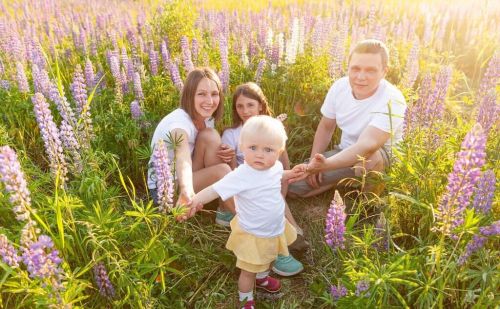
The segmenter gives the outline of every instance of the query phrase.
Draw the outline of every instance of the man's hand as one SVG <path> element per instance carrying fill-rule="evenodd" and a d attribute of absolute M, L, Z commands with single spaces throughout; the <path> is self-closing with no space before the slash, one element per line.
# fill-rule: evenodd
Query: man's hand
<path fill-rule="evenodd" d="M 313 188 L 319 188 L 321 184 L 323 176 L 321 172 L 324 168 L 326 164 L 326 158 L 321 154 L 315 154 L 307 165 L 307 172 L 309 175 L 306 180 L 307 183 Z"/>
<path fill-rule="evenodd" d="M 228 164 L 232 161 L 235 156 L 235 150 L 230 147 L 230 146 L 225 144 L 221 144 L 218 149 L 216 155 L 224 162 Z"/>

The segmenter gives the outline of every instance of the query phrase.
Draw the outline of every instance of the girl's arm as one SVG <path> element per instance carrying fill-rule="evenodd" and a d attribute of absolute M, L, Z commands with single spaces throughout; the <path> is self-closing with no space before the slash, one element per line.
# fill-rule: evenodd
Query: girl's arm
<path fill-rule="evenodd" d="M 174 141 L 180 141 L 176 146 L 175 150 L 176 174 L 179 186 L 180 194 L 176 205 L 185 204 L 190 204 L 191 199 L 194 195 L 192 167 L 191 153 L 189 147 L 187 134 L 184 130 L 180 129 L 175 129 L 171 131 L 171 135 Z"/>
<path fill-rule="evenodd" d="M 203 205 L 208 203 L 218 198 L 219 196 L 215 190 L 214 190 L 212 184 L 204 189 L 193 196 L 192 201 L 190 207 L 184 215 L 180 218 L 178 218 L 179 221 L 183 221 L 194 216 L 197 212 L 203 208 Z"/>
<path fill-rule="evenodd" d="M 304 179 L 308 176 L 307 169 L 307 164 L 299 164 L 295 166 L 290 170 L 284 170 L 282 180 L 287 182 L 290 183 L 298 181 Z"/>

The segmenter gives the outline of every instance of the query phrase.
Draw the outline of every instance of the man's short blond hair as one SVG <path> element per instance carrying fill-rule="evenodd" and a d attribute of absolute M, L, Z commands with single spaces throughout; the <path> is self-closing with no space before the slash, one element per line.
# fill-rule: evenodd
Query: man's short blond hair
<path fill-rule="evenodd" d="M 350 53 L 348 61 L 350 61 L 354 53 L 364 54 L 362 53 L 376 54 L 380 54 L 382 60 L 382 64 L 383 68 L 387 68 L 389 64 L 389 52 L 387 47 L 382 41 L 374 39 L 367 39 L 358 43 Z"/>
<path fill-rule="evenodd" d="M 249 136 L 256 136 L 263 139 L 270 140 L 271 142 L 279 147 L 279 150 L 284 150 L 286 145 L 287 135 L 284 127 L 281 121 L 272 117 L 265 115 L 258 115 L 250 118 L 245 122 L 241 130 L 239 142 L 241 146 Z"/>

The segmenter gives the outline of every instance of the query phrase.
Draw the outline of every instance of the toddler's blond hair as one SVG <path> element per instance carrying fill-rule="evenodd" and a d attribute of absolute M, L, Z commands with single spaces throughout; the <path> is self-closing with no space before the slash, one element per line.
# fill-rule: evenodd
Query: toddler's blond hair
<path fill-rule="evenodd" d="M 262 139 L 270 139 L 274 143 L 279 146 L 279 150 L 284 150 L 286 145 L 287 135 L 284 127 L 281 121 L 270 116 L 264 115 L 258 115 L 250 118 L 246 121 L 241 130 L 239 142 L 241 146 L 249 136 L 255 136 L 262 137 Z"/>

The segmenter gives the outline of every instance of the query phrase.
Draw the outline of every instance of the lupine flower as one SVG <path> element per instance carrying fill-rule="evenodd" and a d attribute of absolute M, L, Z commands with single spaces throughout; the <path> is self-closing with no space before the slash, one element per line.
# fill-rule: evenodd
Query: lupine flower
<path fill-rule="evenodd" d="M 158 55 L 156 51 L 154 49 L 154 45 L 152 41 L 148 52 L 149 55 L 150 65 L 151 74 L 154 76 L 158 75 Z"/>
<path fill-rule="evenodd" d="M 50 167 L 53 174 L 55 176 L 59 175 L 61 180 L 61 184 L 64 184 L 67 172 L 66 160 L 63 153 L 62 144 L 60 138 L 59 131 L 54 122 L 49 106 L 44 97 L 41 93 L 36 93 L 32 98 L 34 109 L 40 132 L 44 141 L 46 152 L 49 158 Z"/>
<path fill-rule="evenodd" d="M 64 120 L 75 129 L 76 124 L 77 122 L 72 108 L 66 98 L 64 94 L 64 88 L 62 95 L 59 91 L 57 85 L 53 82 L 51 82 L 49 88 L 49 99 L 54 102 L 57 108 L 62 119 Z"/>
<path fill-rule="evenodd" d="M 332 285 L 330 288 L 330 293 L 334 300 L 337 300 L 347 295 L 347 291 L 346 287 L 339 283 L 337 286 Z"/>
<path fill-rule="evenodd" d="M 191 48 L 192 62 L 195 63 L 197 62 L 199 55 L 199 51 L 200 49 L 198 40 L 195 38 L 193 38 L 191 44 Z"/>
<path fill-rule="evenodd" d="M 29 87 L 23 64 L 19 62 L 17 62 L 16 65 L 17 75 L 16 73 L 18 87 L 20 92 L 23 93 L 28 93 L 29 91 Z"/>
<path fill-rule="evenodd" d="M 73 80 L 70 89 L 72 93 L 73 98 L 76 103 L 76 109 L 79 115 L 83 112 L 87 103 L 87 92 L 85 84 L 85 81 L 81 66 L 78 63 L 74 71 Z"/>
<path fill-rule="evenodd" d="M 50 237 L 46 235 L 41 235 L 37 241 L 33 243 L 28 247 L 23 247 L 23 252 L 22 257 L 23 261 L 26 266 L 31 278 L 40 278 L 57 277 L 62 271 L 59 266 L 61 262 L 58 250 L 52 250 L 54 245 Z"/>
<path fill-rule="evenodd" d="M 335 195 L 332 201 L 326 217 L 325 238 L 327 244 L 333 249 L 340 248 L 345 248 L 344 244 L 345 222 L 346 216 L 345 211 L 345 207 L 343 202 L 338 191 L 335 191 Z"/>
<path fill-rule="evenodd" d="M 452 69 L 448 66 L 441 69 L 437 76 L 435 85 L 434 90 L 427 98 L 428 99 L 425 105 L 425 114 L 424 118 L 429 120 L 427 126 L 427 127 L 431 127 L 436 119 L 442 119 L 442 116 L 444 108 L 443 106 L 446 95 L 451 78 Z"/>
<path fill-rule="evenodd" d="M 407 88 L 412 88 L 415 81 L 418 75 L 419 70 L 418 61 L 419 45 L 418 41 L 415 41 L 410 51 L 406 64 L 405 71 L 402 82 L 402 85 Z"/>
<path fill-rule="evenodd" d="M 461 150 L 458 154 L 452 171 L 448 176 L 448 183 L 445 194 L 442 196 L 436 216 L 438 227 L 436 228 L 446 235 L 452 236 L 453 229 L 463 223 L 463 211 L 469 205 L 475 186 L 479 179 L 481 174 L 480 168 L 482 167 L 485 161 L 485 149 L 486 139 L 480 125 L 476 124 L 470 132 L 466 136 L 461 146 Z"/>
<path fill-rule="evenodd" d="M 8 146 L 0 146 L 0 181 L 5 185 L 5 190 L 9 195 L 9 201 L 14 206 L 13 210 L 16 215 L 16 219 L 20 221 L 27 220 L 30 216 L 29 207 L 31 203 L 30 193 L 27 187 L 27 184 L 16 153 Z"/>
<path fill-rule="evenodd" d="M 479 180 L 475 189 L 474 195 L 474 199 L 472 205 L 475 210 L 483 213 L 484 215 L 490 211 L 492 203 L 495 190 L 496 182 L 496 178 L 495 174 L 492 170 L 488 170 L 483 172 Z"/>
<path fill-rule="evenodd" d="M 169 52 L 167 46 L 167 44 L 164 40 L 161 45 L 160 50 L 164 67 L 165 70 L 170 70 L 170 63 L 171 61 Z"/>
<path fill-rule="evenodd" d="M 483 227 L 480 228 L 480 233 L 485 236 L 492 236 L 499 235 L 500 233 L 500 220 L 498 220 L 494 222 L 489 226 Z"/>
<path fill-rule="evenodd" d="M 261 59 L 259 62 L 256 73 L 255 74 L 255 83 L 260 84 L 263 73 L 266 65 L 266 61 L 265 59 Z"/>
<path fill-rule="evenodd" d="M 483 97 L 489 93 L 490 93 L 491 89 L 495 89 L 496 86 L 500 80 L 500 52 L 497 51 L 490 60 L 487 68 L 483 77 L 481 81 L 479 92 L 479 98 Z"/>
<path fill-rule="evenodd" d="M 110 280 L 105 267 L 103 263 L 99 261 L 94 267 L 94 277 L 98 288 L 101 295 L 107 298 L 113 298 L 115 295 L 115 291 L 113 286 Z"/>
<path fill-rule="evenodd" d="M 171 78 L 173 83 L 179 91 L 182 91 L 183 85 L 183 83 L 180 77 L 180 75 L 179 70 L 177 65 L 174 61 L 170 61 L 170 64 L 169 69 Z"/>
<path fill-rule="evenodd" d="M 131 115 L 134 120 L 140 120 L 144 115 L 139 104 L 137 100 L 135 100 L 131 102 L 130 107 Z"/>
<path fill-rule="evenodd" d="M 158 196 L 159 210 L 164 213 L 170 210 L 173 206 L 173 199 L 174 187 L 170 164 L 168 156 L 168 152 L 166 143 L 162 140 L 159 140 L 156 145 L 153 154 L 153 165 L 155 173 L 157 180 L 157 191 Z"/>
<path fill-rule="evenodd" d="M 356 288 L 355 295 L 359 297 L 360 296 L 370 288 L 370 284 L 369 281 L 365 280 L 361 280 L 356 283 Z M 365 297 L 369 297 L 370 293 L 368 292 L 369 293 L 365 293 Z"/>
<path fill-rule="evenodd" d="M 38 92 L 48 96 L 49 94 L 50 84 L 50 80 L 47 71 L 43 68 L 38 67 L 36 64 L 33 64 L 32 69 L 32 76 L 34 85 L 34 89 L 35 93 Z"/>
<path fill-rule="evenodd" d="M 4 90 L 9 90 L 11 86 L 10 82 L 7 80 L 0 80 L 0 88 Z"/>
<path fill-rule="evenodd" d="M 88 57 L 86 60 L 84 72 L 85 72 L 85 79 L 88 91 L 92 91 L 98 81 L 97 81 L 94 73 L 94 69 L 91 61 Z"/>
<path fill-rule="evenodd" d="M 285 59 L 286 63 L 291 64 L 295 63 L 299 42 L 299 20 L 295 17 L 292 22 L 291 32 L 291 36 L 286 45 L 286 50 Z"/>
<path fill-rule="evenodd" d="M 486 135 L 488 135 L 488 133 L 493 126 L 495 126 L 498 121 L 500 112 L 500 106 L 496 102 L 496 93 L 493 89 L 483 95 L 481 99 L 481 103 L 476 121 L 482 126 L 484 130 Z"/>
<path fill-rule="evenodd" d="M 15 268 L 19 267 L 19 262 L 21 261 L 21 257 L 19 256 L 17 251 L 14 247 L 14 246 L 10 244 L 8 239 L 4 234 L 0 234 L 0 256 L 2 256 L 2 258 L 3 262 L 13 268 Z"/>
<path fill-rule="evenodd" d="M 380 240 L 373 244 L 374 247 L 379 250 L 387 250 L 389 247 L 389 241 L 387 235 L 386 229 L 387 225 L 385 217 L 383 213 L 381 213 L 378 220 L 377 221 L 375 227 L 375 231 L 374 233 L 376 238 L 381 238 Z"/>
<path fill-rule="evenodd" d="M 140 76 L 138 72 L 136 72 L 135 71 L 133 80 L 134 88 L 134 93 L 137 100 L 144 100 L 144 95 L 142 89 L 141 80 Z"/>
<path fill-rule="evenodd" d="M 479 235 L 474 235 L 472 239 L 468 242 L 466 246 L 465 251 L 459 258 L 458 263 L 458 265 L 463 265 L 470 256 L 475 252 L 483 247 L 487 240 L 487 238 L 483 236 Z"/>
<path fill-rule="evenodd" d="M 194 69 L 194 65 L 191 58 L 191 52 L 189 46 L 188 38 L 186 36 L 182 36 L 181 39 L 180 45 L 181 45 L 182 56 L 185 72 L 189 73 L 190 72 Z"/>
<path fill-rule="evenodd" d="M 219 47 L 221 60 L 221 64 L 222 70 L 220 76 L 221 81 L 223 88 L 224 91 L 228 91 L 227 90 L 229 86 L 229 71 L 228 48 L 228 38 L 220 34 L 219 39 Z"/>
<path fill-rule="evenodd" d="M 80 150 L 80 145 L 76 138 L 74 134 L 73 128 L 63 119 L 59 127 L 60 137 L 65 150 L 67 150 L 71 155 L 74 172 L 80 173 L 83 167 L 79 150 Z M 90 147 L 90 144 L 88 138 L 83 141 L 84 148 Z"/>

